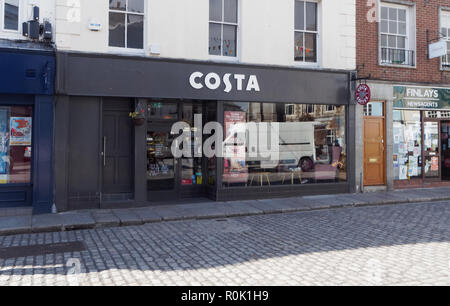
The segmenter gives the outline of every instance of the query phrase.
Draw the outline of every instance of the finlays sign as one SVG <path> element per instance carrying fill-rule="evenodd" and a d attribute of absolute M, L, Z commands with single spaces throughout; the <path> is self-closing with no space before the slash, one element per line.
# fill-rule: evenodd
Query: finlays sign
<path fill-rule="evenodd" d="M 397 108 L 423 109 L 425 110 L 450 109 L 450 89 L 441 88 L 421 87 L 394 86 L 394 107 Z"/>

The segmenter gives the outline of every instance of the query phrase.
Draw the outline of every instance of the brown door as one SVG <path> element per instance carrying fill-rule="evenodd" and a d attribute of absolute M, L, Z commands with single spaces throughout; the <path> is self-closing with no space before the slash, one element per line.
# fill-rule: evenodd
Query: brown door
<path fill-rule="evenodd" d="M 370 186 L 385 185 L 385 171 L 386 167 L 385 158 L 385 130 L 384 107 L 384 103 L 380 102 L 373 102 L 366 106 L 364 120 L 364 186 Z"/>

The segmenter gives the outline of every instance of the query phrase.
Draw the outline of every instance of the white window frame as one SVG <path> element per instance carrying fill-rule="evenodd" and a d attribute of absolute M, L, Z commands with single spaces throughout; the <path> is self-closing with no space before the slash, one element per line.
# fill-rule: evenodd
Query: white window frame
<path fill-rule="evenodd" d="M 447 50 L 447 55 L 442 57 L 441 56 L 440 63 L 441 70 L 450 70 L 450 49 Z M 439 36 L 441 36 L 441 32 L 443 27 L 443 15 L 445 14 L 449 16 L 450 19 L 450 7 L 445 9 L 441 8 L 440 10 L 439 17 Z M 447 45 L 450 45 L 450 27 L 448 28 L 447 29 L 447 36 L 441 39 L 447 42 Z M 446 61 L 443 59 L 446 58 Z"/>
<path fill-rule="evenodd" d="M 286 104 L 285 107 L 285 113 L 288 117 L 289 116 L 295 115 L 295 104 Z M 292 113 L 288 112 L 288 111 L 292 106 Z"/>
<path fill-rule="evenodd" d="M 309 114 L 315 114 L 316 111 L 315 106 L 314 104 L 307 104 L 306 107 L 306 113 Z M 308 108 L 312 107 L 311 108 L 311 109 Z"/>
<path fill-rule="evenodd" d="M 109 51 L 113 53 L 124 53 L 141 54 L 145 54 L 147 47 L 147 39 L 146 35 L 147 31 L 147 2 L 149 1 L 144 0 L 144 13 L 128 12 L 128 0 L 126 0 L 127 10 L 123 11 L 119 10 L 115 10 L 108 7 L 107 15 L 108 25 L 108 38 L 107 42 Z M 143 49 L 128 48 L 127 46 L 123 47 L 117 47 L 109 45 L 109 20 L 110 22 L 109 14 L 112 13 L 120 13 L 124 15 L 136 15 L 143 16 L 143 27 L 144 25 L 143 34 Z M 125 22 L 125 45 L 127 45 L 127 26 L 128 28 L 127 22 Z M 124 21 L 127 21 L 126 17 Z"/>
<path fill-rule="evenodd" d="M 241 50 L 241 38 L 240 31 L 241 9 L 241 0 L 237 0 L 237 23 L 230 23 L 224 21 L 224 13 L 225 15 L 224 5 L 225 1 L 222 0 L 222 22 L 216 21 L 212 21 L 208 10 L 208 55 L 210 59 L 215 61 L 236 62 L 240 62 Z M 220 25 L 222 26 L 221 39 L 221 53 L 223 50 L 223 25 L 236 26 L 236 56 L 213 55 L 209 54 L 209 40 L 210 36 L 209 29 L 211 23 Z M 208 9 L 210 4 L 209 0 L 208 1 Z"/>
<path fill-rule="evenodd" d="M 1 16 L 0 17 L 1 27 L 2 31 L 16 34 L 21 32 L 22 30 L 22 14 L 23 4 L 22 0 L 19 0 L 18 17 L 18 29 L 16 30 L 6 29 L 5 26 L 5 14 L 6 10 L 5 5 L 6 7 L 6 2 L 5 0 L 1 0 L 1 8 L 0 12 Z"/>
<path fill-rule="evenodd" d="M 321 30 L 321 1 L 317 0 L 294 0 L 293 18 L 294 22 L 293 23 L 293 27 L 294 37 L 295 37 L 295 33 L 311 33 L 316 34 L 316 62 L 306 62 L 304 53 L 304 61 L 295 61 L 295 50 L 294 51 L 293 61 L 295 66 L 320 66 L 321 56 L 321 34 L 320 36 Z M 305 26 L 305 30 L 297 30 L 295 26 L 295 5 L 297 1 L 305 1 L 305 9 L 306 7 L 306 2 L 311 2 L 317 4 L 317 17 L 316 15 L 317 23 L 317 31 L 306 31 L 306 8 L 304 11 L 305 17 L 304 15 Z M 295 38 L 294 38 L 293 43 L 293 49 L 295 49 Z M 306 52 L 305 50 L 302 52 Z"/>
<path fill-rule="evenodd" d="M 413 15 L 413 10 L 415 10 L 415 5 L 410 6 L 408 5 L 397 4 L 393 3 L 380 1 L 379 4 L 379 9 L 378 42 L 378 61 L 380 66 L 389 66 L 407 68 L 411 68 L 415 69 L 417 65 L 417 49 L 415 44 L 417 40 L 411 35 L 415 35 L 416 32 L 411 31 L 412 26 L 411 22 L 414 21 L 414 27 L 416 27 L 416 21 Z M 413 51 L 414 55 L 413 59 L 414 61 L 414 65 L 401 64 L 391 63 L 383 63 L 382 58 L 382 41 L 381 39 L 382 35 L 399 36 L 404 36 L 402 35 L 387 33 L 381 31 L 381 13 L 382 7 L 401 9 L 406 10 L 406 32 L 405 49 L 397 48 L 398 50 Z"/>

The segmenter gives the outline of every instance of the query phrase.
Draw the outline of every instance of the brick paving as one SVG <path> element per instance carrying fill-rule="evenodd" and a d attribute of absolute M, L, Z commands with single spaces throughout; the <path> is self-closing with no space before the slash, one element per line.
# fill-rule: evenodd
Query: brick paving
<path fill-rule="evenodd" d="M 27 234 L 0 237 L 0 248 L 77 241 L 85 241 L 87 251 L 80 252 L 0 260 L 0 285 L 236 285 L 450 285 L 450 201 L 429 203 L 353 208 L 252 216 L 215 220 L 191 220 L 148 224 L 137 226 L 94 229 L 66 232 Z"/>

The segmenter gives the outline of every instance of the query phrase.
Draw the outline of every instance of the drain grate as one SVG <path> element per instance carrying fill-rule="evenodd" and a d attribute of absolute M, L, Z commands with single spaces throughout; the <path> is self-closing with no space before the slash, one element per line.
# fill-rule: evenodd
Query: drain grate
<path fill-rule="evenodd" d="M 74 252 L 81 252 L 86 250 L 86 246 L 84 242 L 80 241 L 76 241 L 74 242 L 60 243 L 40 245 L 22 246 L 16 247 L 0 248 L 0 259 L 6 259 L 19 258 L 33 256 L 39 256 L 46 255 L 67 253 Z"/>

